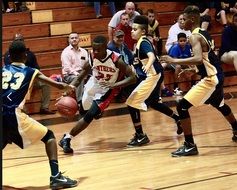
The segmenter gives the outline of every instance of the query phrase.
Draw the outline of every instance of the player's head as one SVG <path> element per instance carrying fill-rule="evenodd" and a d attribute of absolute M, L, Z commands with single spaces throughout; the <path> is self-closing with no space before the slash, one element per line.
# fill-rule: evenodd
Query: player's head
<path fill-rule="evenodd" d="M 200 11 L 198 7 L 194 5 L 189 5 L 191 6 L 187 6 L 184 10 L 184 24 L 185 30 L 190 30 L 194 27 L 196 27 L 200 26 Z"/>
<path fill-rule="evenodd" d="M 20 41 L 21 40 L 17 40 L 15 41 L 14 41 L 10 44 L 9 49 L 10 58 L 12 62 L 19 62 L 24 63 L 26 60 L 26 48 L 24 42 Z"/>
<path fill-rule="evenodd" d="M 14 41 L 24 41 L 24 38 L 22 34 L 18 33 L 16 33 L 13 38 Z"/>
<path fill-rule="evenodd" d="M 134 20 L 132 27 L 131 35 L 133 39 L 138 40 L 142 35 L 146 35 L 148 32 L 148 20 L 147 16 L 141 15 L 139 15 L 135 17 Z"/>
<path fill-rule="evenodd" d="M 68 37 L 68 43 L 74 47 L 76 47 L 76 49 L 79 43 L 79 34 L 76 32 L 71 32 Z"/>
<path fill-rule="evenodd" d="M 97 36 L 93 39 L 92 46 L 94 57 L 98 59 L 102 59 L 106 57 L 107 51 L 106 53 L 107 48 L 107 44 L 108 42 L 106 37 L 104 36 L 98 35 L 100 36 Z"/>
<path fill-rule="evenodd" d="M 178 43 L 182 48 L 185 47 L 186 43 L 187 45 L 187 38 L 186 34 L 181 32 L 182 33 L 180 33 L 177 35 Z"/>

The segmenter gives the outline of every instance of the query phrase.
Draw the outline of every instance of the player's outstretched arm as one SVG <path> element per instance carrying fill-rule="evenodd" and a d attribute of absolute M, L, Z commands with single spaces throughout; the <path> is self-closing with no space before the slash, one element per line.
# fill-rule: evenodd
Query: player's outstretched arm
<path fill-rule="evenodd" d="M 191 46 L 192 46 L 193 56 L 188 58 L 173 58 L 167 55 L 161 56 L 160 61 L 161 59 L 161 63 L 164 62 L 170 64 L 188 65 L 198 65 L 203 63 L 202 52 L 203 52 L 202 47 L 201 40 L 202 37 L 198 35 L 191 35 L 189 39 Z"/>
<path fill-rule="evenodd" d="M 66 91 L 73 91 L 75 87 L 74 87 L 63 82 L 59 82 L 55 81 L 48 77 L 43 74 L 44 73 L 39 72 L 37 75 L 37 78 L 36 79 L 42 82 L 49 84 L 51 86 L 55 87 L 59 89 L 62 89 Z"/>

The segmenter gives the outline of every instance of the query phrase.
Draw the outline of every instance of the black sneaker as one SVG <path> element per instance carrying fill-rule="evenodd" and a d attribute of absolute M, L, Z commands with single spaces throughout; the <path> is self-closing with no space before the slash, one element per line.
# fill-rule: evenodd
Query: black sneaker
<path fill-rule="evenodd" d="M 177 122 L 176 120 L 177 129 L 176 133 L 179 135 L 183 133 L 183 129 L 182 129 L 180 120 L 178 120 Z"/>
<path fill-rule="evenodd" d="M 69 138 L 63 138 L 65 137 L 65 133 L 63 137 L 61 140 L 60 140 L 58 144 L 59 144 L 59 146 L 63 148 L 64 153 L 73 153 L 73 149 L 71 148 L 71 144 L 70 143 L 71 139 Z"/>
<path fill-rule="evenodd" d="M 233 134 L 232 141 L 237 142 L 237 132 L 233 132 Z"/>
<path fill-rule="evenodd" d="M 147 135 L 145 134 L 139 134 L 135 133 L 133 138 L 131 140 L 127 145 L 129 147 L 135 147 L 144 145 L 149 143 L 150 141 Z"/>
<path fill-rule="evenodd" d="M 184 146 L 182 146 L 175 151 L 171 153 L 173 157 L 185 156 L 196 155 L 198 154 L 198 150 L 196 144 L 192 144 L 185 141 L 183 145 Z"/>
<path fill-rule="evenodd" d="M 69 188 L 77 186 L 77 183 L 79 183 L 75 180 L 73 180 L 67 177 L 63 176 L 61 172 L 60 172 L 56 175 L 58 176 L 52 177 L 51 175 L 50 180 L 50 188 L 54 190 L 58 189 Z"/>

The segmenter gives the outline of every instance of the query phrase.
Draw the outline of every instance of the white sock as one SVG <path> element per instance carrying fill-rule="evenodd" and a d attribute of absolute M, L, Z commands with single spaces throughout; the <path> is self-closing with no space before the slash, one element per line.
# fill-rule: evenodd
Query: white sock
<path fill-rule="evenodd" d="M 74 137 L 68 133 L 66 133 L 66 136 L 65 134 L 64 139 L 68 138 L 72 139 Z"/>

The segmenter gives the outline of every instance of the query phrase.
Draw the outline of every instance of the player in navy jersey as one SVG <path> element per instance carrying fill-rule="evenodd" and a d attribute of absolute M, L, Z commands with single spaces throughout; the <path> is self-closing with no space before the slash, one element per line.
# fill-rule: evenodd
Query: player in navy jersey
<path fill-rule="evenodd" d="M 92 52 L 90 53 L 91 57 L 90 61 L 87 63 L 82 72 L 76 79 L 72 81 L 71 85 L 77 86 L 81 81 L 84 77 L 88 75 L 90 71 L 92 71 L 92 75 L 88 81 L 85 86 L 81 104 L 80 108 L 81 108 L 80 112 L 83 116 L 71 130 L 69 133 L 64 134 L 63 138 L 60 140 L 59 144 L 63 149 L 64 153 L 73 153 L 70 143 L 71 139 L 77 135 L 86 128 L 87 128 L 94 118 L 97 118 L 109 105 L 111 101 L 119 92 L 120 88 L 131 84 L 136 82 L 136 77 L 132 70 L 123 60 L 120 54 L 114 52 L 107 49 L 107 41 L 106 37 L 102 36 L 98 36 L 94 38 L 92 45 Z"/>
<path fill-rule="evenodd" d="M 57 146 L 54 134 L 53 132 L 35 120 L 31 118 L 23 111 L 23 107 L 25 102 L 30 96 L 34 80 L 37 79 L 59 89 L 64 89 L 68 91 L 74 90 L 74 88 L 64 83 L 59 83 L 52 80 L 44 75 L 37 69 L 29 67 L 24 64 L 27 58 L 26 55 L 26 47 L 22 41 L 13 41 L 9 47 L 9 52 L 12 63 L 5 65 L 2 69 L 2 113 L 3 119 L 2 128 L 3 133 L 2 150 L 9 144 L 14 143 L 23 149 L 29 145 L 34 143 L 40 140 L 45 143 L 46 150 L 49 161 L 51 171 L 50 184 L 50 188 L 55 189 L 75 187 L 77 185 L 77 181 L 63 176 L 59 170 L 57 152 Z"/>
<path fill-rule="evenodd" d="M 147 111 L 148 106 L 172 118 L 176 121 L 178 128 L 177 132 L 178 134 L 182 133 L 182 129 L 179 125 L 179 116 L 171 109 L 166 105 L 159 102 L 159 96 L 160 86 L 164 78 L 163 73 L 163 68 L 155 54 L 155 50 L 151 42 L 147 37 L 148 31 L 148 18 L 145 16 L 139 16 L 141 15 L 135 17 L 134 22 L 132 26 L 132 30 L 131 34 L 133 39 L 138 40 L 137 42 L 133 65 L 136 71 L 138 79 L 135 89 L 131 93 L 126 102 L 136 132 L 131 140 L 127 145 L 129 147 L 134 147 L 143 145 L 149 143 L 149 139 L 145 133 L 143 132 L 140 115 L 140 110 Z"/>
<path fill-rule="evenodd" d="M 237 142 L 237 122 L 229 106 L 224 103 L 224 94 L 223 89 L 224 75 L 220 63 L 219 59 L 214 52 L 214 45 L 213 41 L 210 36 L 206 30 L 200 28 L 200 12 L 198 6 L 187 6 L 184 11 L 184 15 L 185 29 L 193 31 L 189 39 L 191 46 L 192 46 L 193 56 L 189 58 L 181 59 L 172 58 L 166 55 L 162 56 L 161 60 L 167 63 L 171 63 L 175 64 L 186 65 L 191 64 L 196 65 L 198 74 L 201 76 L 201 80 L 192 88 L 188 92 L 178 104 L 177 106 L 177 110 L 181 119 L 181 125 L 183 129 L 184 133 L 185 140 L 184 144 L 180 148 L 170 154 L 173 156 L 182 156 L 197 155 L 198 151 L 197 147 L 194 142 L 191 125 L 191 121 L 190 116 L 188 110 L 193 106 L 199 106 L 203 104 L 209 104 L 216 108 L 226 119 L 232 127 L 233 133 L 232 141 Z"/>

